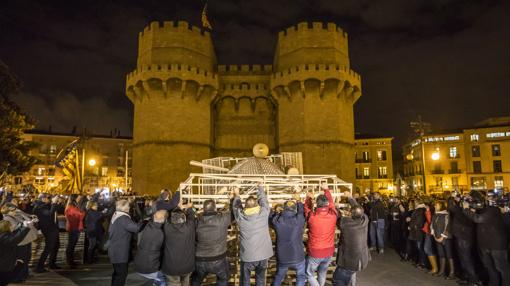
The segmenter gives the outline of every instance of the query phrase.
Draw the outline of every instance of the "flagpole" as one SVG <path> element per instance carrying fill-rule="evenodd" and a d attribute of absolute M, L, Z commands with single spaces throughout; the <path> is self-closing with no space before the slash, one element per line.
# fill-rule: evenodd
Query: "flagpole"
<path fill-rule="evenodd" d="M 84 192 L 83 191 L 84 180 L 85 166 L 85 140 L 82 145 L 82 157 L 81 176 L 81 180 L 80 193 Z"/>
<path fill-rule="evenodd" d="M 125 188 L 127 192 L 128 186 L 128 151 L 126 148 L 125 157 Z"/>

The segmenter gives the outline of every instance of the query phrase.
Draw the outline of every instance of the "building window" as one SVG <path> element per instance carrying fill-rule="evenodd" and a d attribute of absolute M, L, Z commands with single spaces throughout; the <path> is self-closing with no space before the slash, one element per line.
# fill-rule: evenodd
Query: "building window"
<path fill-rule="evenodd" d="M 450 173 L 452 174 L 456 174 L 461 172 L 458 169 L 458 162 L 456 161 L 451 161 L 450 164 Z"/>
<path fill-rule="evenodd" d="M 458 154 L 457 151 L 457 147 L 450 147 L 449 150 L 449 157 L 452 158 L 457 158 Z"/>
<path fill-rule="evenodd" d="M 460 184 L 458 184 L 458 179 L 460 178 L 456 177 L 452 177 L 452 186 L 456 187 Z"/>
<path fill-rule="evenodd" d="M 369 162 L 370 160 L 370 156 L 368 151 L 364 151 L 363 154 L 363 161 L 365 162 Z"/>
<path fill-rule="evenodd" d="M 486 181 L 485 177 L 472 177 L 471 180 L 471 188 L 474 189 L 486 189 Z"/>
<path fill-rule="evenodd" d="M 54 167 L 50 167 L 48 170 L 48 176 L 55 176 L 55 169 Z"/>
<path fill-rule="evenodd" d="M 493 163 L 493 167 L 494 173 L 501 173 L 502 171 L 502 165 L 501 160 L 494 160 Z"/>
<path fill-rule="evenodd" d="M 492 156 L 501 156 L 501 154 L 500 145 L 498 144 L 494 144 L 496 145 L 492 145 Z"/>
<path fill-rule="evenodd" d="M 36 178 L 35 181 L 36 184 L 40 185 L 44 185 L 45 183 L 45 179 L 43 178 Z"/>
<path fill-rule="evenodd" d="M 23 181 L 23 178 L 21 177 L 15 177 L 14 181 L 16 185 L 21 185 Z"/>
<path fill-rule="evenodd" d="M 497 189 L 503 188 L 504 187 L 504 183 L 503 176 L 495 176 L 494 183 L 494 187 Z"/>
<path fill-rule="evenodd" d="M 119 168 L 121 167 L 117 168 L 117 177 L 124 177 L 124 168 Z"/>
<path fill-rule="evenodd" d="M 37 169 L 37 175 L 39 176 L 43 176 L 45 173 L 45 168 L 40 167 L 38 168 Z"/>
<path fill-rule="evenodd" d="M 387 160 L 386 151 L 384 150 L 379 150 L 378 149 L 377 154 L 378 161 L 385 161 Z"/>
<path fill-rule="evenodd" d="M 471 141 L 479 141 L 479 135 L 477 134 L 471 134 L 470 137 Z"/>
<path fill-rule="evenodd" d="M 50 148 L 49 153 L 52 154 L 56 154 L 57 150 L 57 146 L 55 145 L 50 145 Z"/>
<path fill-rule="evenodd" d="M 108 174 L 108 167 L 102 167 L 101 170 L 101 176 L 106 177 Z"/>
<path fill-rule="evenodd" d="M 369 178 L 370 176 L 370 169 L 368 167 L 364 167 L 363 170 L 363 174 L 364 178 Z"/>
<path fill-rule="evenodd" d="M 480 146 L 476 145 L 477 146 L 472 146 L 472 157 L 480 157 Z"/>
<path fill-rule="evenodd" d="M 476 173 L 480 173 L 482 172 L 481 161 L 473 161 L 473 172 Z"/>
<path fill-rule="evenodd" d="M 378 169 L 379 174 L 379 178 L 387 178 L 387 167 L 385 166 L 380 166 Z"/>

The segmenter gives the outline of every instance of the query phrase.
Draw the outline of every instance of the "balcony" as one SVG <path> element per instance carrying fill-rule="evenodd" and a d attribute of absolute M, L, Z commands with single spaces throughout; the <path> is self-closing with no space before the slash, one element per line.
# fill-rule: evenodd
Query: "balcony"
<path fill-rule="evenodd" d="M 357 163 L 371 163 L 372 161 L 372 159 L 370 158 L 367 159 L 363 158 L 356 158 L 355 161 Z"/>
<path fill-rule="evenodd" d="M 451 169 L 447 172 L 450 174 L 459 174 L 463 172 L 459 169 Z"/>
<path fill-rule="evenodd" d="M 386 175 L 378 175 L 378 179 L 386 179 L 389 177 Z"/>
<path fill-rule="evenodd" d="M 431 174 L 443 174 L 446 172 L 443 170 L 439 169 L 435 169 L 431 171 Z"/>

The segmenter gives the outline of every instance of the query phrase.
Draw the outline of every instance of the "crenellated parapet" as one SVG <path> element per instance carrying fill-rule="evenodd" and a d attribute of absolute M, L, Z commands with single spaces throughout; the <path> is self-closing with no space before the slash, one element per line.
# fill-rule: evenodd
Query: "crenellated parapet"
<path fill-rule="evenodd" d="M 268 74 L 272 73 L 273 69 L 272 65 L 218 65 L 218 73 L 221 75 L 249 75 Z"/>
<path fill-rule="evenodd" d="M 191 25 L 188 22 L 182 21 L 176 22 L 153 22 L 139 34 L 138 58 L 137 65 L 141 66 L 155 64 L 185 64 L 209 71 L 213 72 L 216 66 L 216 58 L 212 41 L 210 34 L 206 31 Z"/>
<path fill-rule="evenodd" d="M 304 63 L 315 64 L 335 64 L 348 67 L 350 66 L 348 52 L 348 41 L 347 34 L 333 23 L 324 24 L 320 22 L 307 23 L 303 22 L 279 32 L 274 61 L 274 71 L 286 70 Z"/>
<path fill-rule="evenodd" d="M 271 89 L 279 96 L 284 96 L 292 98 L 291 85 L 296 86 L 301 96 L 306 96 L 306 89 L 305 85 L 306 81 L 318 81 L 319 85 L 319 95 L 323 97 L 326 82 L 335 82 L 335 93 L 338 97 L 343 96 L 351 97 L 355 102 L 361 95 L 361 78 L 359 74 L 344 66 L 333 64 L 303 64 L 280 71 L 274 73 L 271 79 Z"/>
<path fill-rule="evenodd" d="M 196 91 L 194 95 L 197 99 L 201 98 L 203 92 L 210 91 L 216 93 L 218 88 L 218 76 L 214 72 L 188 65 L 174 64 L 154 64 L 139 66 L 136 70 L 128 74 L 126 78 L 126 93 L 128 97 L 133 103 L 137 100 L 140 101 L 156 94 L 166 97 L 172 92 L 176 92 L 182 97 L 189 86 L 196 86 Z"/>

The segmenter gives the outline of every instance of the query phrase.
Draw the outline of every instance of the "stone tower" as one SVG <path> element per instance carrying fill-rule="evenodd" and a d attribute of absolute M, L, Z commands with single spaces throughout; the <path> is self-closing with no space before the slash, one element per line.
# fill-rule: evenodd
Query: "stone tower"
<path fill-rule="evenodd" d="M 349 62 L 347 34 L 333 23 L 324 24 L 315 22 L 311 24 L 302 22 L 279 33 L 277 46 L 274 60 L 274 72 L 271 82 L 271 88 L 278 102 L 279 151 L 298 151 L 303 153 L 303 164 L 305 173 L 333 173 L 345 180 L 353 182 L 355 178 L 354 159 L 354 126 L 353 105 L 361 95 L 361 83 L 360 76 L 351 70 Z"/>
<path fill-rule="evenodd" d="M 350 182 L 354 182 L 354 128 L 353 105 L 361 94 L 360 76 L 350 70 L 346 34 L 334 24 L 302 23 L 280 32 L 273 65 L 217 65 L 211 38 L 208 32 L 203 31 L 184 22 L 154 22 L 139 35 L 138 68 L 127 76 L 126 94 L 134 104 L 134 116 L 133 169 L 134 190 L 140 193 L 157 193 L 164 187 L 175 189 L 189 175 L 189 160 L 200 160 L 214 156 L 249 156 L 253 144 L 260 142 L 267 143 L 272 153 L 282 151 L 303 151 L 305 173 L 333 173 Z"/>
<path fill-rule="evenodd" d="M 186 22 L 176 22 L 153 23 L 139 34 L 139 41 L 137 69 L 127 76 L 127 95 L 134 105 L 133 158 L 133 189 L 140 193 L 158 193 L 162 187 L 175 187 L 187 177 L 191 170 L 189 160 L 211 157 L 211 101 L 216 96 L 218 85 L 218 78 L 215 72 L 216 60 L 212 41 L 209 33 L 191 26 Z"/>

